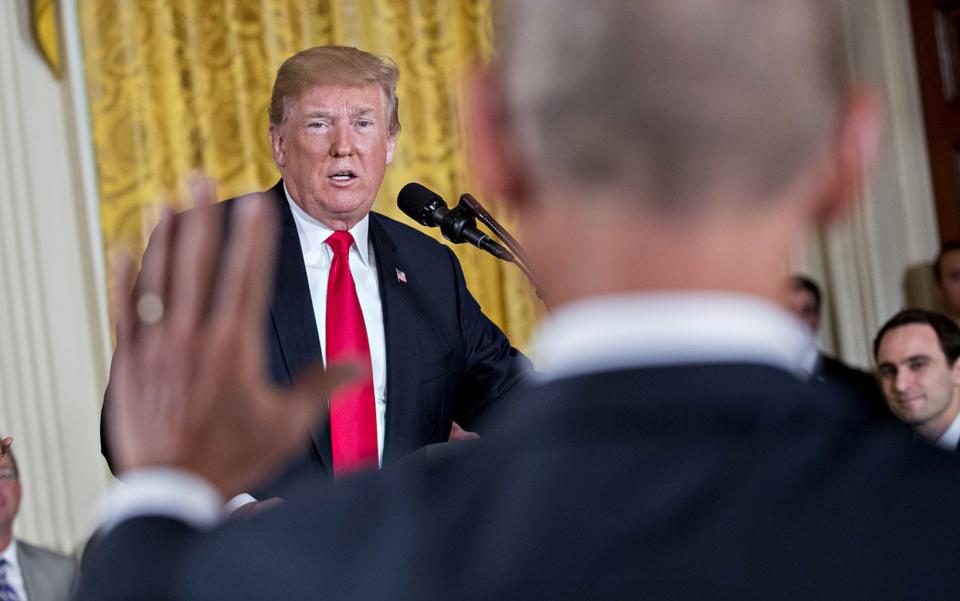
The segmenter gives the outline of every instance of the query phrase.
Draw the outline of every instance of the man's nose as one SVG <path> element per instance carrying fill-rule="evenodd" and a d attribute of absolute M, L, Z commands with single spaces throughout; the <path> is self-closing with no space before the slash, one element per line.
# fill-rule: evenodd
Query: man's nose
<path fill-rule="evenodd" d="M 908 389 L 912 382 L 912 375 L 909 369 L 899 369 L 896 374 L 894 380 L 894 387 L 897 392 L 902 392 Z"/>
<path fill-rule="evenodd" d="M 338 126 L 334 128 L 331 138 L 330 153 L 333 157 L 349 156 L 354 153 L 354 148 L 353 138 L 348 128 Z"/>

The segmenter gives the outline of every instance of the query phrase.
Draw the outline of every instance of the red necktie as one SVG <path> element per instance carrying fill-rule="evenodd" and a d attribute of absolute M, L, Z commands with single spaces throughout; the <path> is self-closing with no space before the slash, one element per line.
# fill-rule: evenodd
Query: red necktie
<path fill-rule="evenodd" d="M 378 445 L 374 394 L 368 337 L 354 281 L 350 270 L 348 254 L 354 239 L 348 231 L 337 231 L 325 240 L 334 253 L 328 280 L 326 304 L 326 359 L 328 364 L 346 360 L 360 362 L 365 371 L 358 380 L 333 394 L 330 400 L 330 423 L 331 427 L 334 475 L 338 476 L 358 470 L 378 467 Z"/>

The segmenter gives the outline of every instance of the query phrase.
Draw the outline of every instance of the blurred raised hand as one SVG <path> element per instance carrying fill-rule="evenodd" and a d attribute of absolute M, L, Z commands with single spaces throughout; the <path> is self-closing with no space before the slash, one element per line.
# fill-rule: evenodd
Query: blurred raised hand
<path fill-rule="evenodd" d="M 229 239 L 223 241 L 223 214 L 214 206 L 215 190 L 212 181 L 196 176 L 190 182 L 195 209 L 178 217 L 166 213 L 158 226 L 133 293 L 133 262 L 126 256 L 117 269 L 117 350 L 112 367 L 108 437 L 119 473 L 146 467 L 174 467 L 190 471 L 209 481 L 226 498 L 253 487 L 304 445 L 310 428 L 326 409 L 326 400 L 331 391 L 356 376 L 355 366 L 312 367 L 289 389 L 279 389 L 268 379 L 263 350 L 264 322 L 275 256 L 276 230 L 273 208 L 259 194 L 244 199 L 233 209 Z M 221 266 L 215 277 L 214 266 L 219 260 Z"/>

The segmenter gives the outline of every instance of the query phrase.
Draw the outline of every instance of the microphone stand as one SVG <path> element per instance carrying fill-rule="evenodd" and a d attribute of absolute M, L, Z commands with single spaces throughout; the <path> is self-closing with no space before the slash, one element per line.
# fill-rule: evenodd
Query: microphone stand
<path fill-rule="evenodd" d="M 491 230 L 511 252 L 514 256 L 513 261 L 524 275 L 533 288 L 538 298 L 543 299 L 539 283 L 529 268 L 525 252 L 517 240 L 469 193 L 465 193 L 459 199 L 458 208 L 465 205 L 468 210 Z"/>

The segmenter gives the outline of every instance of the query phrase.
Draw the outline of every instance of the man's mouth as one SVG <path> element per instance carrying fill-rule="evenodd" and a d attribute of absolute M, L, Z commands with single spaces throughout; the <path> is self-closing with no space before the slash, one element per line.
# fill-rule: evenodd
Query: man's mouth
<path fill-rule="evenodd" d="M 345 183 L 357 178 L 357 175 L 353 171 L 349 170 L 342 170 L 335 173 L 328 177 L 336 182 L 340 182 Z"/>
<path fill-rule="evenodd" d="M 902 396 L 898 398 L 898 403 L 902 405 L 908 406 L 916 404 L 923 401 L 923 397 L 919 395 L 912 396 Z"/>

